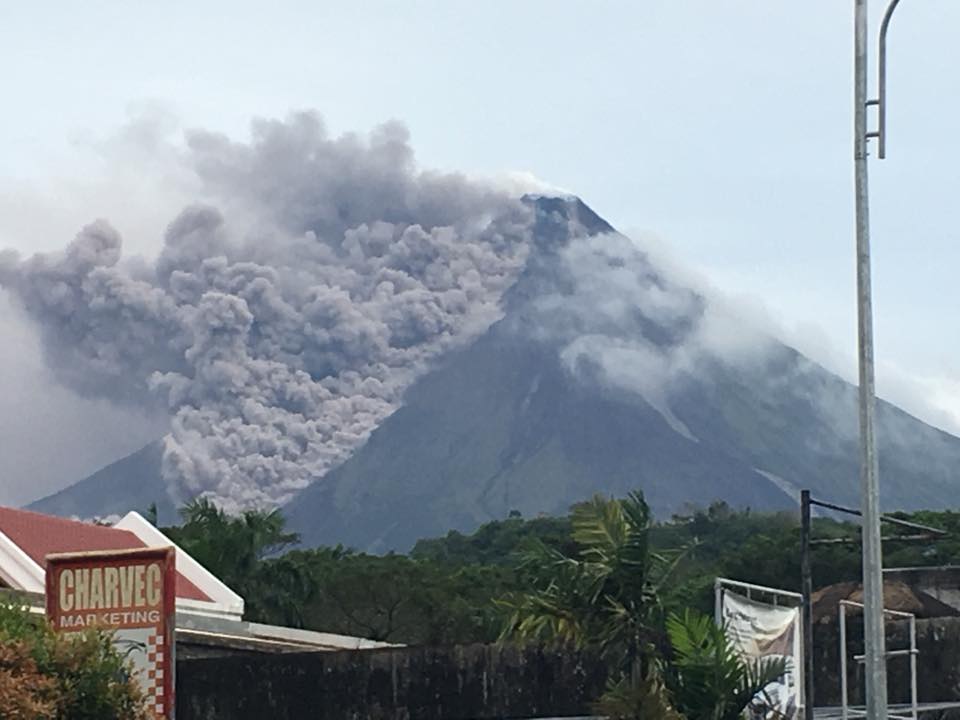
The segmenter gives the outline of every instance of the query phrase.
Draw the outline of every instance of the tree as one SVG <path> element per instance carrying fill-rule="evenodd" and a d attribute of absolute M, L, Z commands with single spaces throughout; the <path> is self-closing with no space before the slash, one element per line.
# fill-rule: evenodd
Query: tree
<path fill-rule="evenodd" d="M 650 549 L 651 513 L 641 493 L 635 492 L 622 501 L 599 496 L 576 506 L 571 512 L 572 536 L 578 551 L 572 556 L 538 542 L 528 552 L 524 565 L 533 583 L 531 591 L 513 593 L 499 602 L 509 614 L 501 638 L 529 639 L 570 642 L 579 646 L 594 645 L 611 661 L 615 670 L 611 693 L 623 694 L 624 690 L 658 686 L 655 658 L 662 639 L 662 625 L 666 583 L 673 575 L 683 552 L 657 553 Z"/>
<path fill-rule="evenodd" d="M 56 687 L 53 679 L 41 674 L 29 648 L 24 642 L 8 640 L 0 643 L 0 718 L 7 718 L 13 720 L 42 720 L 55 717 L 56 705 Z"/>
<path fill-rule="evenodd" d="M 184 523 L 179 527 L 168 529 L 168 534 L 185 550 L 205 566 L 217 568 L 223 578 L 243 578 L 257 567 L 258 563 L 268 557 L 275 555 L 299 541 L 299 535 L 285 531 L 285 520 L 280 510 L 248 510 L 236 516 L 229 515 L 205 498 L 199 498 L 184 506 L 180 512 Z"/>
<path fill-rule="evenodd" d="M 610 682 L 606 691 L 593 708 L 597 714 L 610 720 L 685 720 L 674 705 L 671 695 L 665 684 L 660 670 L 651 665 L 642 681 L 630 683 L 623 680 Z"/>
<path fill-rule="evenodd" d="M 576 548 L 571 538 L 570 519 L 547 517 L 525 520 L 521 517 L 512 515 L 508 519 L 486 523 L 469 535 L 452 530 L 444 537 L 418 540 L 410 554 L 414 559 L 431 561 L 449 566 L 482 565 L 513 565 L 517 554 L 521 552 L 536 538 L 549 547 L 560 549 L 569 554 L 575 552 Z"/>
<path fill-rule="evenodd" d="M 311 611 L 314 616 L 322 615 L 338 631 L 384 641 L 401 642 L 422 633 L 422 626 L 432 614 L 431 610 L 435 604 L 432 600 L 435 580 L 429 568 L 404 556 L 390 555 L 382 557 L 342 552 L 338 553 L 328 551 L 322 556 L 314 552 L 310 566 L 313 575 L 315 591 L 311 603 Z"/>
<path fill-rule="evenodd" d="M 374 639 L 409 644 L 450 644 L 494 641 L 498 635 L 500 616 L 492 600 L 512 582 L 515 573 L 508 567 L 472 565 L 453 567 L 400 555 L 372 556 L 337 547 L 293 552 L 274 562 L 295 564 L 309 580 L 310 592 L 302 606 L 304 626 Z"/>
<path fill-rule="evenodd" d="M 510 594 L 500 602 L 509 614 L 501 637 L 566 642 L 597 647 L 610 663 L 613 671 L 607 690 L 597 704 L 597 712 L 614 719 L 691 720 L 734 720 L 761 690 L 785 671 L 783 662 L 748 663 L 739 657 L 723 630 L 705 615 L 689 610 L 664 617 L 676 598 L 686 598 L 675 579 L 681 561 L 696 544 L 695 539 L 678 552 L 654 552 L 651 539 L 656 527 L 641 493 L 634 493 L 621 501 L 598 496 L 573 508 L 571 515 L 572 537 L 577 549 L 574 556 L 536 542 L 524 561 L 533 585 L 532 590 Z M 732 512 L 719 506 L 694 519 L 701 524 L 729 523 Z"/>
<path fill-rule="evenodd" d="M 760 697 L 764 689 L 787 671 L 786 661 L 779 659 L 757 659 L 749 662 L 740 656 L 724 629 L 713 622 L 711 618 L 695 611 L 687 610 L 680 614 L 673 613 L 666 623 L 673 654 L 668 675 L 678 710 L 689 720 L 737 720 L 749 705 L 762 713 L 771 704 Z"/>
<path fill-rule="evenodd" d="M 183 526 L 165 529 L 168 536 L 195 559 L 245 599 L 247 614 L 252 620 L 297 623 L 296 602 L 302 603 L 310 589 L 303 586 L 307 580 L 298 567 L 283 562 L 271 563 L 267 560 L 299 541 L 299 535 L 285 531 L 285 519 L 279 510 L 248 510 L 237 516 L 229 515 L 205 498 L 199 498 L 180 509 Z"/>
<path fill-rule="evenodd" d="M 23 603 L 7 599 L 0 601 L 0 718 L 31 720 L 146 720 L 149 716 L 143 694 L 132 678 L 130 667 L 114 648 L 109 634 L 94 629 L 71 637 L 56 633 L 45 620 L 31 615 Z"/>

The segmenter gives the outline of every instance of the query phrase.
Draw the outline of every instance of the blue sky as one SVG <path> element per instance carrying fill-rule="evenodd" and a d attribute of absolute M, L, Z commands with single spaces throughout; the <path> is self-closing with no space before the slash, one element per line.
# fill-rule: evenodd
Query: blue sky
<path fill-rule="evenodd" d="M 203 127 L 243 138 L 253 116 L 283 117 L 293 109 L 316 108 L 334 132 L 363 131 L 394 117 L 408 125 L 422 166 L 483 174 L 523 171 L 578 194 L 621 230 L 652 236 L 671 257 L 745 304 L 761 307 L 787 341 L 852 378 L 855 347 L 851 126 L 852 0 L 717 0 L 414 2 L 90 2 L 7 3 L 0 12 L 4 107 L 0 120 L 0 246 L 28 251 L 61 248 L 83 223 L 100 216 L 112 218 L 137 251 L 155 248 L 173 201 L 158 190 L 164 172 L 151 157 L 110 154 L 111 140 L 137 114 L 166 117 L 171 135 L 181 127 Z M 960 301 L 957 200 L 960 139 L 953 131 L 957 123 L 960 4 L 953 0 L 905 0 L 892 26 L 888 159 L 871 165 L 879 391 L 933 423 L 960 432 L 960 338 L 955 317 Z M 873 26 L 883 8 L 873 0 Z"/>

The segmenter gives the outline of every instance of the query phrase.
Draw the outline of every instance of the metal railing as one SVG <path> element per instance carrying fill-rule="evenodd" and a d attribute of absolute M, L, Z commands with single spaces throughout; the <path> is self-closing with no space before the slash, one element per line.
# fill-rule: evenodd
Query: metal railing
<path fill-rule="evenodd" d="M 910 714 L 888 713 L 888 717 L 900 720 L 918 720 L 917 659 L 919 653 L 916 642 L 916 616 L 912 613 L 883 609 L 884 616 L 909 619 L 909 648 L 885 651 L 885 658 L 900 657 L 909 657 L 911 684 L 910 689 L 911 695 Z M 867 717 L 867 711 L 858 707 L 851 707 L 849 703 L 846 611 L 848 607 L 863 608 L 863 604 L 848 600 L 839 601 L 841 698 L 841 720 L 847 720 L 851 717 Z M 865 654 L 853 655 L 854 662 L 863 664 L 866 659 Z"/>

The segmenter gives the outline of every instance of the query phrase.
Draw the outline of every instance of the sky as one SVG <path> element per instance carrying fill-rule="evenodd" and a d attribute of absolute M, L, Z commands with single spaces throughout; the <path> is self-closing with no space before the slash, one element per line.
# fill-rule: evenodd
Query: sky
<path fill-rule="evenodd" d="M 767 322 L 789 343 L 851 380 L 856 373 L 852 157 L 852 0 L 677 0 L 350 2 L 69 2 L 5 3 L 0 9 L 0 50 L 5 110 L 0 116 L 0 247 L 28 253 L 60 249 L 92 218 L 108 217 L 124 235 L 127 252 L 156 252 L 165 225 L 189 195 L 189 185 L 157 154 L 143 149 L 155 136 L 176 139 L 186 128 L 206 128 L 244 139 L 253 117 L 285 118 L 292 110 L 317 109 L 333 133 L 364 132 L 392 118 L 408 125 L 420 166 L 490 176 L 525 173 L 575 193 L 619 229 L 638 236 Z M 960 3 L 953 0 L 902 2 L 891 28 L 887 160 L 870 160 L 878 392 L 939 427 L 960 433 L 960 336 L 955 318 L 960 302 L 957 201 L 960 140 L 953 131 L 958 111 Z M 147 414 L 131 417 L 56 387 L 42 365 L 35 338 L 18 326 L 0 295 L 0 502 L 23 502 L 65 485 L 157 435 L 158 419 Z M 883 8 L 874 0 L 870 11 L 873 34 Z"/>

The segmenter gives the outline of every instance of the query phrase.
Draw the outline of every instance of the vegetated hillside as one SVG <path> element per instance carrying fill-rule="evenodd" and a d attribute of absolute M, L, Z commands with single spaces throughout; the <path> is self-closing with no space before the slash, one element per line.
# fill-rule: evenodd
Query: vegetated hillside
<path fill-rule="evenodd" d="M 582 549 L 573 536 L 572 515 L 528 519 L 516 516 L 484 524 L 471 534 L 452 530 L 440 537 L 420 539 L 409 554 L 370 555 L 338 547 L 293 549 L 280 512 L 255 512 L 232 518 L 208 503 L 198 501 L 184 508 L 180 527 L 166 528 L 167 535 L 246 599 L 247 619 L 410 644 L 464 644 L 496 641 L 511 611 L 499 601 L 529 590 L 544 565 L 529 556 L 539 545 L 574 558 Z M 649 547 L 675 566 L 672 582 L 660 597 L 668 611 L 692 607 L 708 613 L 713 609 L 713 581 L 718 576 L 789 590 L 800 590 L 799 521 L 797 510 L 773 513 L 737 511 L 720 502 L 651 525 L 648 534 Z M 856 522 L 818 517 L 813 520 L 813 537 L 843 539 L 848 542 L 815 546 L 812 559 L 814 588 L 860 579 L 861 559 Z M 960 555 L 960 513 L 924 511 L 904 518 L 946 530 L 948 534 L 922 542 L 886 543 L 884 560 L 887 567 L 943 566 L 956 563 Z M 909 529 L 890 526 L 885 534 L 912 534 Z"/>

